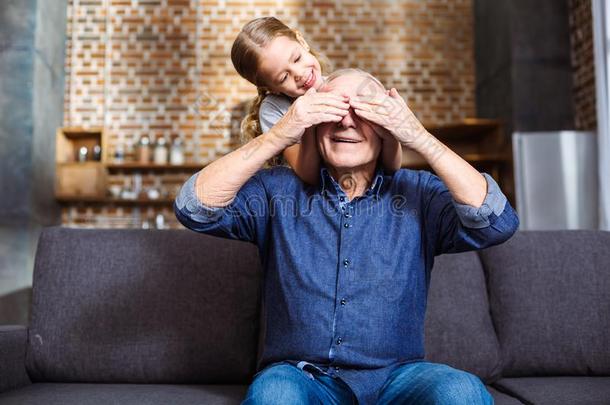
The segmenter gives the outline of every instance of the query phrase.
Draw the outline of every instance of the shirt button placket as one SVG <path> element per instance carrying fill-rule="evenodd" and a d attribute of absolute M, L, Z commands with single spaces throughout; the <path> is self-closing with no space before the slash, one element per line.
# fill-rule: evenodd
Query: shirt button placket
<path fill-rule="evenodd" d="M 351 222 L 353 217 L 352 208 L 353 208 L 351 203 L 345 203 L 345 197 L 341 196 L 339 199 L 342 213 L 343 228 L 347 230 L 351 228 L 352 224 Z M 344 269 L 348 269 L 352 264 L 352 263 L 349 257 L 344 257 L 342 261 L 343 267 Z M 344 249 L 346 247 L 343 243 L 347 240 L 352 239 L 346 235 L 342 235 L 341 237 L 343 246 L 339 250 L 349 254 L 349 251 Z M 340 346 L 343 341 L 343 336 L 336 336 L 335 342 L 335 346 Z M 338 313 L 339 318 L 338 330 L 342 329 L 339 324 L 345 322 L 344 313 L 340 315 Z M 341 285 L 338 285 L 337 292 L 338 294 L 342 294 L 345 292 L 343 286 L 348 284 Z M 346 300 L 343 296 L 340 301 L 340 306 L 343 307 L 346 305 Z M 335 372 L 339 371 L 339 367 L 335 365 Z M 343 280 L 343 277 L 347 276 L 347 272 L 346 275 L 341 276 L 339 280 Z"/>

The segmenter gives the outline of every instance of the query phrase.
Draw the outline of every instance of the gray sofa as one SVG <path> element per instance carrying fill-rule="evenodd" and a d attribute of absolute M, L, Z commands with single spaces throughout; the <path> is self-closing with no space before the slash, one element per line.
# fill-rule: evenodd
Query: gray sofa
<path fill-rule="evenodd" d="M 179 230 L 99 230 L 50 227 L 43 230 L 38 245 L 34 272 L 31 320 L 28 326 L 0 326 L 0 404 L 239 404 L 256 369 L 261 334 L 259 309 L 261 273 L 255 245 Z M 485 381 L 497 404 L 610 404 L 610 232 L 582 231 L 518 232 L 507 243 L 481 251 L 439 256 L 434 262 L 426 323 L 426 358 L 472 372 Z"/>

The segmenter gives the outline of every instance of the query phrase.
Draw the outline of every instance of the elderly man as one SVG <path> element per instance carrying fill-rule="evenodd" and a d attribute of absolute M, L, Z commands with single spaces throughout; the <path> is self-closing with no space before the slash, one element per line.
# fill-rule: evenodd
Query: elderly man
<path fill-rule="evenodd" d="M 316 140 L 323 163 L 318 186 L 305 185 L 288 167 L 261 169 L 266 161 L 299 140 L 305 131 L 290 122 L 290 110 L 272 129 L 192 176 L 183 186 L 173 208 L 182 225 L 198 232 L 249 241 L 258 245 L 264 271 L 264 297 L 266 333 L 261 361 L 245 399 L 244 404 L 371 404 L 375 403 L 454 404 L 488 404 L 494 402 L 479 378 L 466 372 L 424 360 L 424 321 L 427 291 L 435 255 L 479 249 L 505 242 L 517 229 L 520 221 L 495 182 L 487 173 L 480 173 L 425 130 L 394 89 L 387 94 L 380 83 L 363 71 L 348 69 L 330 75 L 322 91 L 349 95 L 351 108 L 340 122 L 326 122 L 316 126 Z M 388 176 L 377 163 L 383 136 L 391 136 L 421 154 L 439 176 L 423 170 L 402 169 Z M 358 96 L 365 87 L 370 94 Z"/>

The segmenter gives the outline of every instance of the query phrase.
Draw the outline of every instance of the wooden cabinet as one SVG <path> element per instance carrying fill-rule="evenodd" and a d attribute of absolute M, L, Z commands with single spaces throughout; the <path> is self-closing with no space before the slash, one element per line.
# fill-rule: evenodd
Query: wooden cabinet
<path fill-rule="evenodd" d="M 468 118 L 454 124 L 440 126 L 424 125 L 428 131 L 479 171 L 489 173 L 496 181 L 513 206 L 515 206 L 512 155 L 512 149 L 509 138 L 505 136 L 501 121 L 489 119 Z M 403 146 L 403 168 L 432 170 L 425 160 L 417 153 Z"/>
<path fill-rule="evenodd" d="M 62 203 L 71 204 L 75 203 L 90 204 L 113 204 L 134 206 L 141 205 L 172 205 L 175 195 L 166 195 L 154 199 L 139 195 L 134 198 L 123 198 L 112 196 L 109 190 L 112 176 L 121 176 L 132 177 L 146 174 L 183 176 L 185 181 L 192 174 L 202 168 L 203 164 L 189 163 L 178 165 L 131 162 L 119 163 L 114 162 L 109 153 L 106 133 L 103 128 L 86 129 L 74 127 L 66 127 L 57 129 L 56 140 L 56 171 L 55 192 L 56 200 Z M 79 149 L 85 147 L 88 153 L 86 161 L 79 161 Z M 91 152 L 97 144 L 100 148 L 99 153 L 99 159 L 94 159 Z"/>
<path fill-rule="evenodd" d="M 97 198 L 105 196 L 105 171 L 104 167 L 105 159 L 104 153 L 106 141 L 103 129 L 87 129 L 71 127 L 57 129 L 56 136 L 56 170 L 55 193 L 58 198 Z"/>

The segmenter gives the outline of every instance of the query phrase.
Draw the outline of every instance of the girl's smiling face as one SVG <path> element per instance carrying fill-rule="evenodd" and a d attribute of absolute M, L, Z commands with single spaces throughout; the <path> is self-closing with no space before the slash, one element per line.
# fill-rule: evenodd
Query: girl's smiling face
<path fill-rule="evenodd" d="M 275 38 L 262 50 L 261 61 L 259 68 L 259 73 L 262 77 L 268 88 L 272 93 L 282 93 L 290 97 L 295 98 L 304 94 L 309 88 L 314 87 L 317 89 L 323 84 L 320 65 L 317 59 L 309 51 L 309 47 L 305 41 L 298 35 L 299 42 L 293 40 L 285 36 L 280 36 Z"/>

